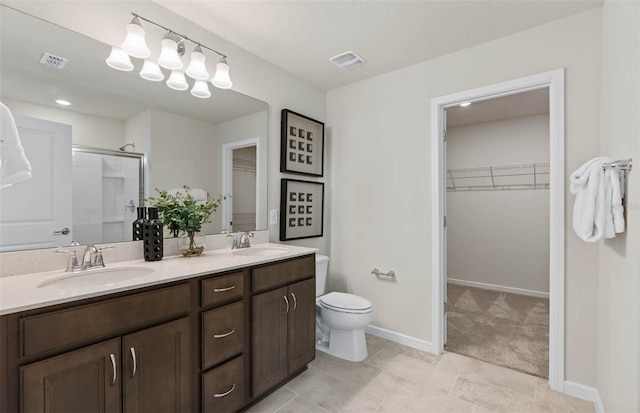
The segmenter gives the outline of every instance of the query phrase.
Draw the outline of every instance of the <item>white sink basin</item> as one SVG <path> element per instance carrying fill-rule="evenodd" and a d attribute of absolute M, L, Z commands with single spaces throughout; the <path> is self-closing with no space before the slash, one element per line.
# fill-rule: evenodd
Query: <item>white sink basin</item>
<path fill-rule="evenodd" d="M 143 267 L 124 267 L 120 268 L 107 268 L 91 270 L 87 270 L 75 273 L 70 273 L 64 276 L 43 282 L 37 287 L 75 288 L 79 288 L 91 286 L 99 286 L 112 284 L 142 277 L 154 272 L 155 269 Z"/>
<path fill-rule="evenodd" d="M 271 247 L 252 247 L 244 249 L 240 249 L 233 252 L 233 254 L 241 256 L 271 256 L 276 255 L 283 254 L 289 251 L 289 250 L 285 248 Z"/>

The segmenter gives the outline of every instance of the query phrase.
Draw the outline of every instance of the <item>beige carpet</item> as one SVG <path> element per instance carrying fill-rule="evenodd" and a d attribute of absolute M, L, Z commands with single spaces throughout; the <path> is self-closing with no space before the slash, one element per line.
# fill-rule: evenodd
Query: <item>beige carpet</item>
<path fill-rule="evenodd" d="M 446 350 L 548 379 L 549 308 L 549 299 L 540 298 L 468 287 L 448 283 L 447 290 L 448 306 L 447 339 Z"/>

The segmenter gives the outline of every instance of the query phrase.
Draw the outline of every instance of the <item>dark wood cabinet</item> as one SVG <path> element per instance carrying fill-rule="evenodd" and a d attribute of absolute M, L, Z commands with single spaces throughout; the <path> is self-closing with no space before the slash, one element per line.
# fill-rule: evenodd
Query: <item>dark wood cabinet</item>
<path fill-rule="evenodd" d="M 252 297 L 252 395 L 256 397 L 271 389 L 289 377 L 305 368 L 315 357 L 315 278 L 311 278 L 315 273 L 315 263 L 311 269 L 309 257 L 264 267 L 254 271 L 254 288 L 263 289 L 273 285 L 288 284 L 279 288 L 257 294 Z"/>
<path fill-rule="evenodd" d="M 245 409 L 302 371 L 315 356 L 315 258 L 312 254 L 172 283 L 0 316 L 0 413 L 32 412 L 90 413 L 233 412 Z"/>
<path fill-rule="evenodd" d="M 21 369 L 22 383 L 22 396 L 21 411 L 26 412 L 137 412 L 159 413 L 164 412 L 186 412 L 190 410 L 189 364 L 189 326 L 188 317 L 131 334 L 28 365 Z"/>
<path fill-rule="evenodd" d="M 120 339 L 115 339 L 77 350 L 20 368 L 21 384 L 21 412 L 65 412 L 69 413 L 102 412 L 108 413 L 121 411 Z"/>
<path fill-rule="evenodd" d="M 288 328 L 287 311 L 288 289 L 284 287 L 272 291 L 255 295 L 252 299 L 252 388 L 254 396 L 258 396 L 285 379 L 288 373 Z"/>
<path fill-rule="evenodd" d="M 123 348 L 123 404 L 125 413 L 141 412 L 158 413 L 186 412 L 190 411 L 190 334 L 188 318 L 184 318 L 124 336 L 122 340 Z"/>

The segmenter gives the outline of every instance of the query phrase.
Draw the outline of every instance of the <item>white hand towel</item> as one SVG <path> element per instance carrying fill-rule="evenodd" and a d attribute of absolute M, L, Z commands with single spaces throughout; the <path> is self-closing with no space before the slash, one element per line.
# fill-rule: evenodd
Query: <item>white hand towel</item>
<path fill-rule="evenodd" d="M 606 188 L 605 175 L 602 165 L 613 161 L 609 158 L 605 157 L 598 157 L 588 161 L 572 174 L 570 178 L 570 190 L 576 197 L 573 213 L 573 228 L 577 235 L 583 240 L 589 242 L 593 242 L 597 241 L 603 237 L 605 228 L 605 217 L 607 208 L 605 203 L 606 199 Z"/>
<path fill-rule="evenodd" d="M 9 109 L 5 105 L 0 102 L 0 188 L 5 188 L 19 182 L 27 180 L 32 177 L 32 168 L 25 154 L 18 132 L 15 120 Z"/>

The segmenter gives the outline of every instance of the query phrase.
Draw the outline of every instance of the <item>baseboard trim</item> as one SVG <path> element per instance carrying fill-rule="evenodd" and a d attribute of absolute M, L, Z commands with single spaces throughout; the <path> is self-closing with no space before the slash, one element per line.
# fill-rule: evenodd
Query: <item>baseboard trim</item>
<path fill-rule="evenodd" d="M 365 332 L 373 335 L 382 338 L 401 344 L 414 348 L 436 354 L 433 347 L 432 343 L 428 341 L 419 339 L 399 333 L 389 330 L 371 325 L 365 326 Z"/>
<path fill-rule="evenodd" d="M 542 292 L 533 290 L 523 289 L 513 287 L 503 286 L 485 283 L 464 280 L 451 278 L 447 278 L 448 283 L 471 287 L 474 287 L 503 292 L 505 292 L 536 297 L 543 298 L 549 298 L 549 293 Z"/>
<path fill-rule="evenodd" d="M 596 388 L 591 387 L 569 381 L 565 381 L 563 390 L 565 394 L 585 400 L 587 400 L 595 403 L 596 411 L 598 413 L 605 413 L 604 407 L 598 391 Z"/>

